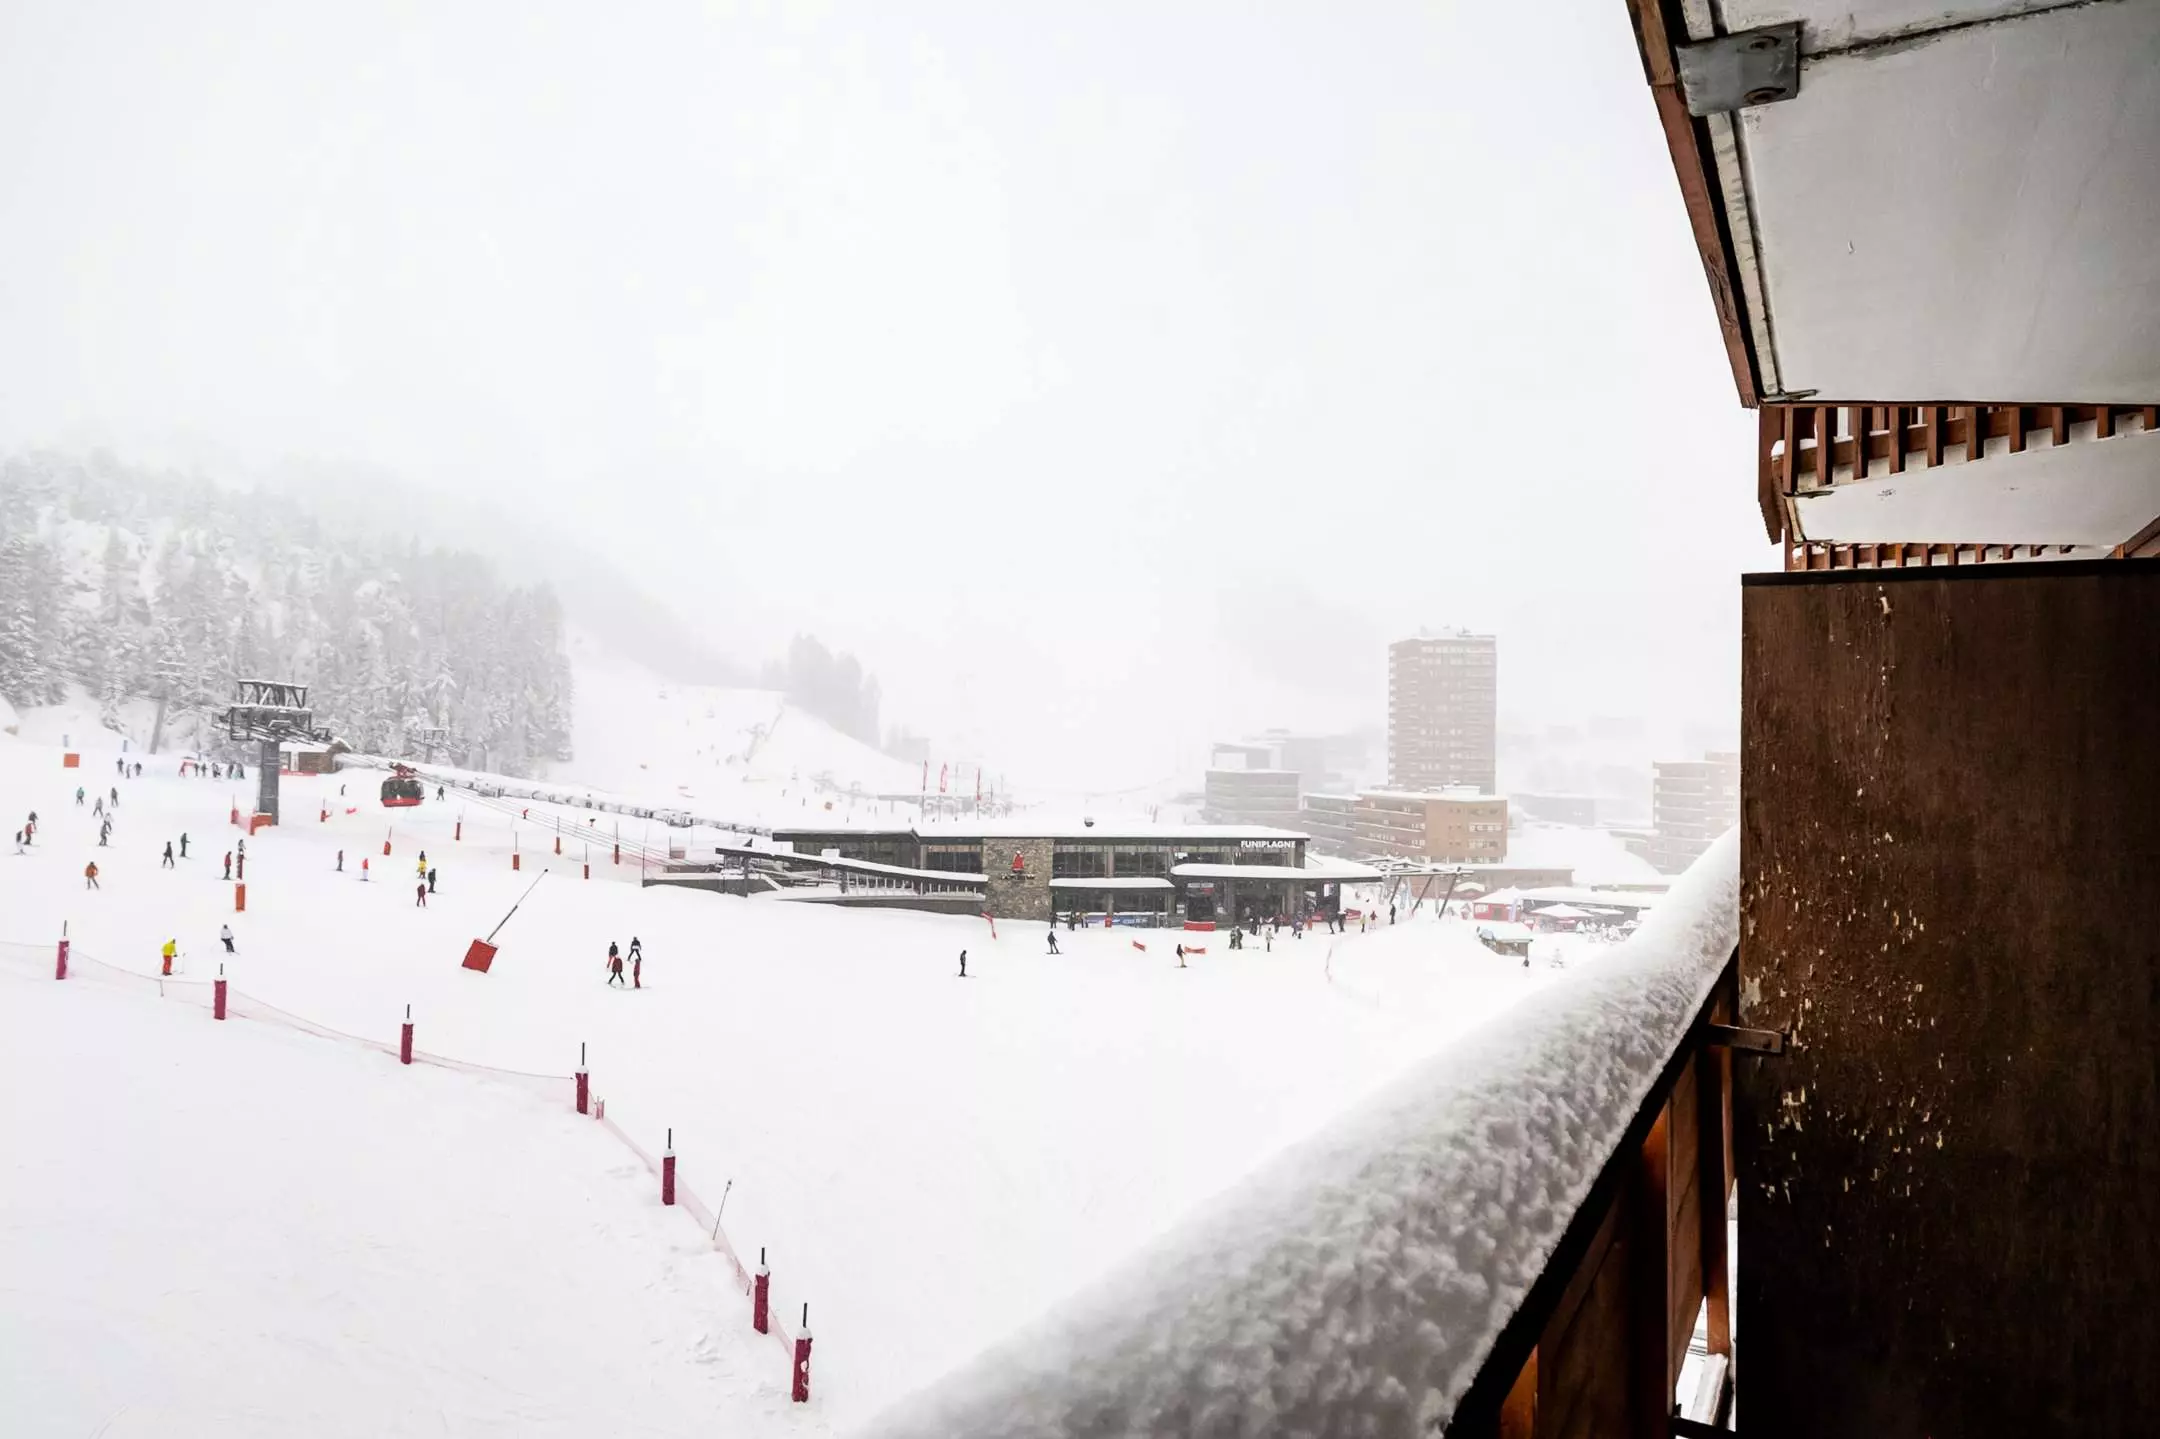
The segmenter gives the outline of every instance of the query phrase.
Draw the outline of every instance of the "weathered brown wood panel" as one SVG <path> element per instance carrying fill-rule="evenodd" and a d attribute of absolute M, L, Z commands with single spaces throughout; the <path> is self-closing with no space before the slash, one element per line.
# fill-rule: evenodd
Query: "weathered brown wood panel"
<path fill-rule="evenodd" d="M 1750 576 L 1743 603 L 1743 1023 L 1795 1031 L 1786 1058 L 1734 1057 L 1734 1138 L 1744 1241 L 1737 1300 L 1746 1320 L 1740 1383 L 1750 1436 L 2160 1434 L 2160 858 L 2160 565 L 2068 563 Z"/>
<path fill-rule="evenodd" d="M 1625 1238 L 1625 1192 L 1614 1200 L 1539 1349 L 1537 1432 L 1543 1439 L 1598 1439 L 1627 1433 L 1631 1385 L 1630 1286 L 1630 1247 Z"/>

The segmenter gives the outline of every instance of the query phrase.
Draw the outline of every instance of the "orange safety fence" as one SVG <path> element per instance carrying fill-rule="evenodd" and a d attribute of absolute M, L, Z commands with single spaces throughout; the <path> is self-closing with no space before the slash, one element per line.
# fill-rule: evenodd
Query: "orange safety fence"
<path fill-rule="evenodd" d="M 71 945 L 67 965 L 67 978 L 186 1003 L 208 1012 L 213 1010 L 215 978 L 184 971 L 170 977 L 138 971 L 99 960 Z M 400 1053 L 397 1042 L 372 1039 L 313 1021 L 239 991 L 227 983 L 227 1016 L 282 1027 L 338 1043 L 356 1046 L 395 1058 Z M 412 1061 L 466 1073 L 515 1087 L 556 1104 L 575 1104 L 576 1077 L 512 1070 L 415 1050 Z M 678 1176 L 675 1188 L 677 1203 L 706 1235 L 711 1246 L 727 1260 L 739 1290 L 747 1295 L 753 1290 L 753 1278 L 712 1208 Z M 10 968 L 35 972 L 48 980 L 54 973 L 54 946 L 0 941 L 0 960 Z M 657 1176 L 661 1170 L 660 1161 L 605 1112 L 605 1105 L 594 1095 L 592 1107 L 598 1122 Z M 794 1357 L 795 1341 L 775 1312 L 769 1315 L 770 1330 Z"/>

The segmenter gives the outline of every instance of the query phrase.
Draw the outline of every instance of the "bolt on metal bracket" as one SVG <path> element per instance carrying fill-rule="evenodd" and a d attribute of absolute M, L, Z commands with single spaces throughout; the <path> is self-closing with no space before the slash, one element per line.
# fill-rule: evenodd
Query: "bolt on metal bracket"
<path fill-rule="evenodd" d="M 1791 22 L 1714 38 L 1676 47 L 1681 89 L 1689 114 L 1700 117 L 1788 100 L 1798 95 L 1800 84 L 1800 23 Z"/>

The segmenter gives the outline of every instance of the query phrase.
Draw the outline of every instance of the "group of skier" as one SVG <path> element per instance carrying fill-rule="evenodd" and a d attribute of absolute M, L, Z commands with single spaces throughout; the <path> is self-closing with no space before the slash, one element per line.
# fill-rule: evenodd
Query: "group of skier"
<path fill-rule="evenodd" d="M 244 766 L 237 761 L 226 763 L 197 760 L 182 760 L 178 772 L 183 778 L 192 775 L 201 778 L 230 778 L 236 780 L 245 778 Z M 140 766 L 136 765 L 136 773 L 140 774 Z"/>
<path fill-rule="evenodd" d="M 607 985 L 611 987 L 624 985 L 624 963 L 627 956 L 630 967 L 630 979 L 628 987 L 641 989 L 642 953 L 641 940 L 633 934 L 626 956 L 612 939 L 608 945 L 606 967 L 608 974 Z"/>

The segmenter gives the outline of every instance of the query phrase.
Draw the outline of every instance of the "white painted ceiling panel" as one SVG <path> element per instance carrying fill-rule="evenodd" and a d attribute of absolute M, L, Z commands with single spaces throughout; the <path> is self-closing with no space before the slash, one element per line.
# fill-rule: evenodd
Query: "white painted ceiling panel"
<path fill-rule="evenodd" d="M 2066 0 L 1723 0 L 1717 7 L 1728 32 L 1799 20 L 1803 22 L 1803 51 L 1817 52 L 1846 45 L 2062 6 Z"/>
<path fill-rule="evenodd" d="M 1838 486 L 1797 500 L 1802 532 L 1810 539 L 1846 543 L 1954 543 L 2114 545 L 2124 542 L 2160 515 L 2160 436 L 2140 433 L 1991 457 L 1974 464 L 1956 463 Z"/>
<path fill-rule="evenodd" d="M 2160 0 L 2136 0 L 2056 10 L 1804 62 L 1798 98 L 1739 112 L 1778 372 L 1785 389 L 1833 400 L 2153 402 L 2160 388 Z M 1785 9 L 1861 16 L 1868 20 L 1945 8 L 1895 0 L 1838 6 L 1811 0 Z"/>

